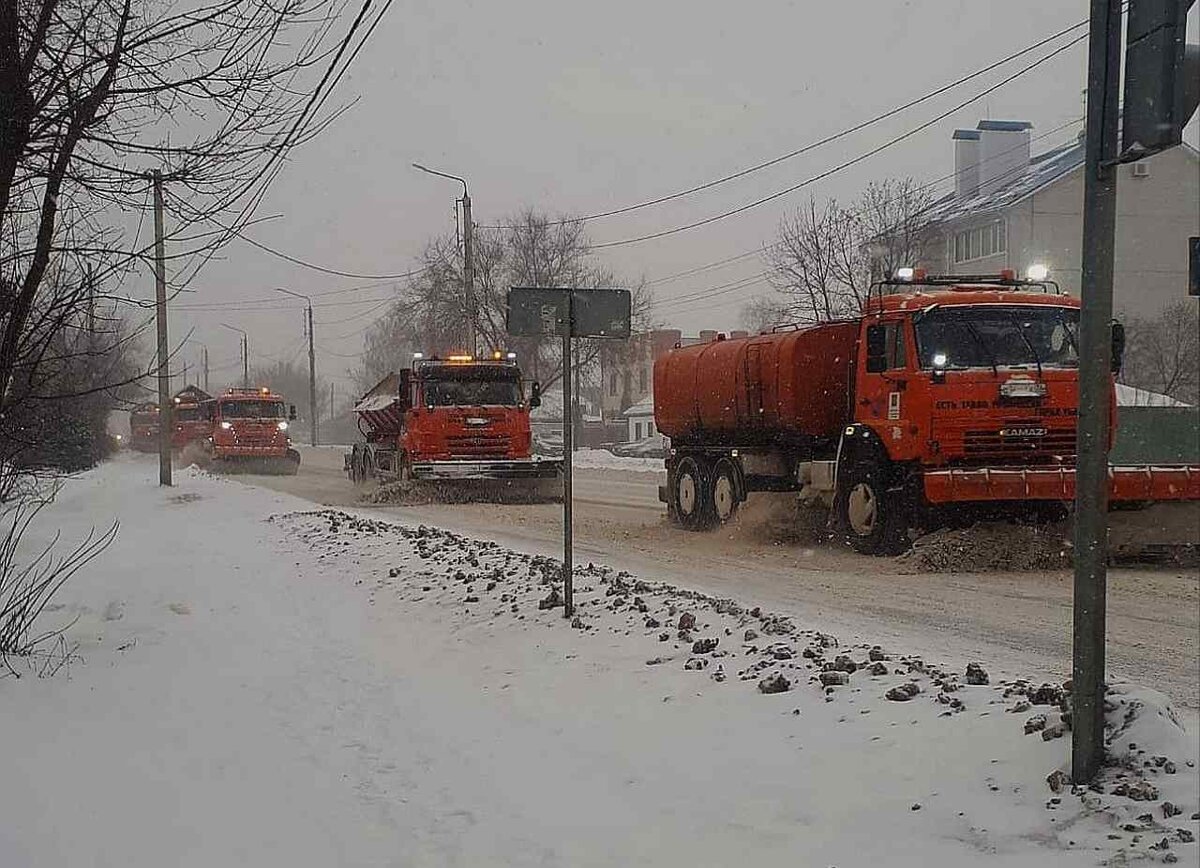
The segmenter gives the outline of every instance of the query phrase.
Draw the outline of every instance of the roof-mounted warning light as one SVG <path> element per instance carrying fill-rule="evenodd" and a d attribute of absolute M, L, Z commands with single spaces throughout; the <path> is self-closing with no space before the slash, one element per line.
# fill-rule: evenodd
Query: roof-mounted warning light
<path fill-rule="evenodd" d="M 896 270 L 894 279 L 899 282 L 914 282 L 918 283 L 926 279 L 927 273 L 925 269 L 908 266 L 904 266 Z"/>
<path fill-rule="evenodd" d="M 1034 282 L 1041 282 L 1046 281 L 1049 276 L 1049 269 L 1045 264 L 1039 263 L 1034 263 L 1029 266 L 1026 272 L 1027 279 Z"/>

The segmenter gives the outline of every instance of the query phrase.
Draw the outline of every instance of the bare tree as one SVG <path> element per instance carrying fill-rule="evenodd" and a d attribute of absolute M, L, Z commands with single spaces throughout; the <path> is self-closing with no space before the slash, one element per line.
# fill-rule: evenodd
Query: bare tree
<path fill-rule="evenodd" d="M 745 313 L 754 318 L 766 313 L 782 314 L 783 319 L 802 322 L 820 322 L 852 315 L 860 311 L 873 283 L 899 266 L 920 260 L 924 242 L 922 215 L 929 207 L 929 193 L 911 179 L 872 181 L 849 210 L 830 200 L 820 207 L 814 197 L 803 207 L 782 219 L 775 242 L 766 249 L 765 257 L 772 283 L 782 302 L 775 311 L 763 306 Z"/>
<path fill-rule="evenodd" d="M 1193 405 L 1200 403 L 1200 323 L 1195 302 L 1182 300 L 1168 306 L 1156 317 L 1133 318 L 1126 324 L 1127 346 L 1120 380 L 1125 384 L 1165 395 Z"/>
<path fill-rule="evenodd" d="M 556 337 L 516 337 L 506 334 L 507 293 L 512 286 L 603 288 L 620 285 L 611 272 L 595 261 L 580 221 L 553 220 L 528 208 L 498 228 L 476 229 L 474 254 L 477 321 L 481 347 L 516 351 L 526 375 L 548 387 L 562 379 L 561 345 Z M 367 333 L 360 387 L 369 388 L 366 379 L 395 369 L 395 363 L 376 364 L 382 360 L 408 358 L 413 349 L 442 354 L 467 346 L 468 306 L 463 291 L 462 252 L 454 238 L 438 237 L 429 242 L 423 255 L 423 269 L 411 279 L 394 307 Z M 580 340 L 577 349 L 577 364 L 588 373 L 599 363 L 602 340 Z M 644 324 L 648 319 L 649 297 L 643 286 L 633 287 L 633 323 Z"/>
<path fill-rule="evenodd" d="M 251 374 L 251 382 L 268 387 L 291 403 L 296 405 L 299 418 L 306 421 L 312 418 L 312 411 L 309 405 L 309 374 L 307 363 L 303 365 L 288 361 L 277 361 L 268 366 L 253 368 Z M 328 382 L 318 377 L 316 385 L 317 413 L 320 419 L 328 411 Z"/>
<path fill-rule="evenodd" d="M 119 292 L 118 279 L 142 262 L 147 246 L 127 242 L 123 215 L 145 210 L 149 169 L 161 169 L 173 192 L 170 203 L 180 228 L 228 211 L 231 225 L 245 220 L 288 149 L 315 133 L 316 94 L 303 85 L 312 67 L 331 54 L 325 46 L 340 5 L 322 0 L 206 0 L 178 5 L 149 0 L 8 0 L 0 4 L 0 203 L 0 414 L 22 397 L 11 389 L 19 367 L 36 363 L 38 347 L 71 319 L 88 297 Z M 214 248 L 230 238 L 228 230 L 213 230 L 181 236 L 180 261 L 198 266 Z"/>

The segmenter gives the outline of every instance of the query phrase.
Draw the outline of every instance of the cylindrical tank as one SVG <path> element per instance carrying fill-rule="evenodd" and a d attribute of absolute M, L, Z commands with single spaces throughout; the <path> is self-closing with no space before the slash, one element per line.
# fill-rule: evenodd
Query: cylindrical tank
<path fill-rule="evenodd" d="M 796 330 L 758 335 L 734 340 L 720 340 L 677 348 L 656 360 L 654 368 L 654 401 L 656 426 L 661 433 L 676 440 L 730 443 L 767 439 L 788 440 L 835 436 L 847 420 L 852 361 L 859 328 L 858 320 L 820 324 Z"/>

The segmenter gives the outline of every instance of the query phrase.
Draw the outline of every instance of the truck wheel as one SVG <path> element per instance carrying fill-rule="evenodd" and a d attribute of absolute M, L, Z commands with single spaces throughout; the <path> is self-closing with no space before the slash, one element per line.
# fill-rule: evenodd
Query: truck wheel
<path fill-rule="evenodd" d="M 709 490 L 710 498 L 710 514 L 717 523 L 724 524 L 731 520 L 736 514 L 740 503 L 738 490 L 736 469 L 728 459 L 721 459 L 716 464 L 712 475 Z"/>
<path fill-rule="evenodd" d="M 707 486 L 705 477 L 699 464 L 694 458 L 685 457 L 680 459 L 671 478 L 671 505 L 680 525 L 688 530 L 700 530 L 706 525 Z"/>
<path fill-rule="evenodd" d="M 884 475 L 877 467 L 862 466 L 848 470 L 839 493 L 837 518 L 848 543 L 859 553 L 877 555 L 896 554 L 905 548 L 907 541 L 907 521 L 901 497 L 885 488 Z"/>

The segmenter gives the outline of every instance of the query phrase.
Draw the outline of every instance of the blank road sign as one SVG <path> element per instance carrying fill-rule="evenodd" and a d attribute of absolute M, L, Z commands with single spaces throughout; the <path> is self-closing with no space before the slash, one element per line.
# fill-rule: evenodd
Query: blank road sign
<path fill-rule="evenodd" d="M 626 338 L 630 335 L 631 298 L 629 290 L 613 289 L 525 288 L 512 287 L 508 295 L 507 328 L 509 335 L 567 335 L 578 337 Z M 573 318 L 574 328 L 569 326 Z"/>

